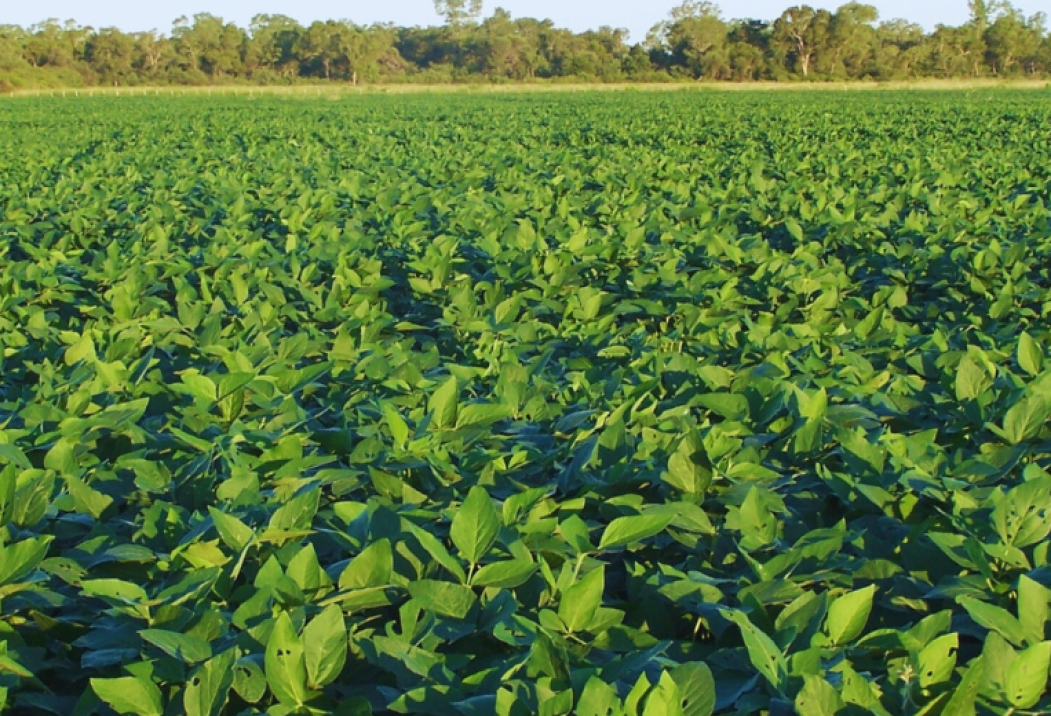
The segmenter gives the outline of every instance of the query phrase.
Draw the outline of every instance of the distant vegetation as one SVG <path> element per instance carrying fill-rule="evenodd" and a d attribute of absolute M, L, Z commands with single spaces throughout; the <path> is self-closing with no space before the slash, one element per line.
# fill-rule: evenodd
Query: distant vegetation
<path fill-rule="evenodd" d="M 1008 2 L 970 0 L 971 20 L 959 27 L 939 25 L 932 33 L 904 20 L 880 21 L 875 6 L 851 2 L 832 12 L 803 5 L 789 8 L 774 20 L 726 20 L 717 6 L 709 2 L 684 2 L 638 44 L 628 44 L 626 30 L 605 27 L 580 33 L 554 26 L 552 21 L 513 17 L 501 8 L 482 21 L 482 3 L 476 0 L 437 0 L 436 5 L 447 21 L 441 27 L 397 27 L 389 24 L 359 25 L 350 20 L 317 21 L 307 27 L 282 15 L 256 15 L 247 29 L 206 13 L 176 20 L 168 34 L 85 27 L 71 21 L 49 20 L 30 27 L 0 26 L 0 91 L 34 87 L 117 85 L 291 84 L 304 82 L 377 83 L 411 82 L 418 83 L 556 81 L 588 82 L 706 80 L 728 81 L 791 80 L 898 80 L 918 78 L 1041 77 L 1051 74 L 1051 42 L 1043 13 L 1027 18 Z"/>

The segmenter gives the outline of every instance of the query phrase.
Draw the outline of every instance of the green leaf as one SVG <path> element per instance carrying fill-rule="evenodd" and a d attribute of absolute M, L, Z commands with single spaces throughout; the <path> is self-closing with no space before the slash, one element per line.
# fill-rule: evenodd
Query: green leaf
<path fill-rule="evenodd" d="M 477 486 L 472 487 L 453 519 L 450 531 L 450 537 L 462 557 L 472 565 L 477 564 L 495 543 L 500 527 L 500 518 L 487 491 L 483 487 Z"/>
<path fill-rule="evenodd" d="M 67 474 L 64 478 L 70 495 L 73 499 L 77 513 L 88 515 L 96 520 L 100 519 L 107 508 L 114 503 L 113 498 L 92 488 L 75 475 Z"/>
<path fill-rule="evenodd" d="M 78 341 L 67 348 L 64 355 L 64 361 L 67 366 L 71 366 L 81 361 L 92 362 L 96 359 L 96 351 L 94 343 L 90 335 L 85 332 Z"/>
<path fill-rule="evenodd" d="M 320 499 L 320 489 L 312 487 L 289 500 L 275 510 L 268 523 L 268 527 L 275 530 L 283 530 L 292 531 L 309 529 L 313 518 L 317 511 Z"/>
<path fill-rule="evenodd" d="M 330 581 L 322 569 L 313 543 L 308 543 L 302 547 L 288 563 L 285 574 L 306 594 L 317 594 L 322 588 L 330 585 Z"/>
<path fill-rule="evenodd" d="M 1004 544 L 1020 548 L 1028 547 L 1046 538 L 1051 531 L 1051 477 L 1038 477 L 1012 488 L 993 510 L 991 517 L 992 524 Z"/>
<path fill-rule="evenodd" d="M 15 656 L 8 652 L 8 641 L 0 641 L 0 675 L 12 675 L 26 679 L 34 679 L 34 674 L 16 660 Z"/>
<path fill-rule="evenodd" d="M 1026 575 L 1020 575 L 1018 585 L 1018 619 L 1028 644 L 1034 645 L 1044 640 L 1047 621 L 1051 615 L 1051 590 L 1033 580 Z"/>
<path fill-rule="evenodd" d="M 602 598 L 605 586 L 605 569 L 603 565 L 585 574 L 577 583 L 566 589 L 562 596 L 558 609 L 558 615 L 569 633 L 586 631 L 594 621 L 602 602 Z"/>
<path fill-rule="evenodd" d="M 172 657 L 189 664 L 195 664 L 211 658 L 213 653 L 210 644 L 199 637 L 160 629 L 146 629 L 138 632 L 141 638 L 157 647 Z"/>
<path fill-rule="evenodd" d="M 424 609 L 428 610 L 440 615 L 458 619 L 465 619 L 477 601 L 477 597 L 470 588 L 455 583 L 435 580 L 419 580 L 408 584 L 408 590 L 413 599 Z"/>
<path fill-rule="evenodd" d="M 1017 359 L 1019 366 L 1031 376 L 1036 376 L 1041 372 L 1044 359 L 1044 355 L 1042 350 L 1038 343 L 1026 332 L 1021 332 L 1017 348 Z"/>
<path fill-rule="evenodd" d="M 643 716 L 683 716 L 683 711 L 681 705 L 682 699 L 677 684 L 667 672 L 663 672 L 656 686 L 646 695 L 642 712 Z"/>
<path fill-rule="evenodd" d="M 327 607 L 306 625 L 302 634 L 302 640 L 309 688 L 319 689 L 333 682 L 340 674 L 346 662 L 348 649 L 347 630 L 342 611 L 338 606 L 332 605 Z"/>
<path fill-rule="evenodd" d="M 976 712 L 975 703 L 985 680 L 985 657 L 979 656 L 970 662 L 960 684 L 955 690 L 942 712 L 947 716 L 975 716 Z"/>
<path fill-rule="evenodd" d="M 961 402 L 975 399 L 991 386 L 992 382 L 987 372 L 981 367 L 969 356 L 964 356 L 958 365 L 955 381 L 955 391 L 957 400 Z"/>
<path fill-rule="evenodd" d="M 391 433 L 395 446 L 403 449 L 409 436 L 409 427 L 394 405 L 390 403 L 383 403 L 384 416 Z"/>
<path fill-rule="evenodd" d="M 1040 395 L 1035 395 L 1019 401 L 1004 415 L 1003 428 L 996 431 L 1011 444 L 1016 445 L 1024 441 L 1036 437 L 1051 414 L 1051 403 Z"/>
<path fill-rule="evenodd" d="M 738 625 L 741 631 L 745 646 L 752 664 L 767 680 L 778 691 L 782 690 L 788 673 L 787 665 L 784 655 L 769 636 L 754 625 L 743 612 L 735 610 L 723 610 L 723 616 Z"/>
<path fill-rule="evenodd" d="M 806 454 L 814 452 L 822 446 L 824 422 L 828 411 L 828 393 L 823 387 L 810 396 L 802 390 L 797 389 L 795 394 L 799 403 L 800 415 L 805 418 L 804 424 L 796 431 L 793 443 L 793 451 L 797 454 Z"/>
<path fill-rule="evenodd" d="M 14 445 L 4 443 L 0 443 L 0 457 L 16 466 L 27 470 L 32 468 L 32 465 L 22 450 Z"/>
<path fill-rule="evenodd" d="M 835 599 L 829 606 L 826 627 L 833 644 L 838 645 L 845 644 L 857 638 L 863 630 L 867 622 L 873 606 L 873 600 L 876 590 L 875 584 L 863 589 L 847 593 Z"/>
<path fill-rule="evenodd" d="M 645 673 L 640 673 L 639 677 L 625 699 L 625 710 L 629 716 L 641 716 L 644 712 L 640 706 L 646 696 L 651 691 L 652 685 Z"/>
<path fill-rule="evenodd" d="M 236 552 L 240 552 L 246 545 L 254 539 L 255 535 L 254 531 L 234 516 L 220 511 L 214 507 L 209 506 L 208 511 L 212 518 L 220 537 L 226 545 Z"/>
<path fill-rule="evenodd" d="M 9 466 L 5 468 L 0 468 L 0 524 L 6 524 L 12 520 L 18 479 L 16 474 L 16 470 Z M 3 446 L 0 446 L 1 452 Z M 0 457 L 4 457 L 1 453 Z"/>
<path fill-rule="evenodd" d="M 716 703 L 716 685 L 710 668 L 704 662 L 692 662 L 678 666 L 671 670 L 670 675 L 677 685 L 682 701 L 681 705 L 684 716 L 710 716 L 714 711 Z"/>
<path fill-rule="evenodd" d="M 928 688 L 934 685 L 942 683 L 949 679 L 956 665 L 958 644 L 958 634 L 947 634 L 934 640 L 920 651 L 917 658 L 915 668 L 921 688 Z"/>
<path fill-rule="evenodd" d="M 183 705 L 186 716 L 218 716 L 227 700 L 227 696 L 234 680 L 233 668 L 237 657 L 235 649 L 228 649 L 201 665 L 190 675 L 183 693 Z"/>
<path fill-rule="evenodd" d="M 456 561 L 448 551 L 436 537 L 407 519 L 402 519 L 402 527 L 412 534 L 432 559 L 456 577 L 462 584 L 467 581 L 465 573 L 460 563 Z"/>
<path fill-rule="evenodd" d="M 669 459 L 667 472 L 662 476 L 665 482 L 676 489 L 688 495 L 698 496 L 703 495 L 713 480 L 711 471 L 695 463 L 691 456 L 692 450 L 687 441 L 683 441 L 678 449 Z"/>
<path fill-rule="evenodd" d="M 756 550 L 771 544 L 777 536 L 779 526 L 777 517 L 773 514 L 762 498 L 760 490 L 754 484 L 748 492 L 738 511 L 740 531 L 743 537 L 740 545 L 746 550 Z"/>
<path fill-rule="evenodd" d="M 1007 670 L 1004 686 L 1005 692 L 1010 704 L 1017 709 L 1029 709 L 1035 706 L 1044 693 L 1051 667 L 1051 641 L 1045 641 L 1034 645 L 1021 652 Z"/>
<path fill-rule="evenodd" d="M 248 703 L 257 703 L 266 695 L 267 681 L 263 670 L 259 665 L 257 655 L 239 658 L 233 669 L 233 690 Z"/>
<path fill-rule="evenodd" d="M 77 442 L 71 438 L 61 438 L 48 451 L 44 458 L 44 467 L 48 469 L 53 470 L 63 476 L 75 475 L 79 470 L 76 457 L 76 450 Z"/>
<path fill-rule="evenodd" d="M 90 680 L 91 688 L 100 699 L 120 714 L 133 714 L 137 716 L 161 716 L 164 710 L 162 693 L 155 683 L 146 678 L 122 677 L 113 679 L 94 678 Z"/>
<path fill-rule="evenodd" d="M 538 564 L 522 559 L 518 559 L 492 563 L 484 566 L 477 571 L 471 580 L 472 586 L 485 587 L 496 587 L 512 589 L 521 586 L 538 570 Z"/>
<path fill-rule="evenodd" d="M 842 686 L 840 695 L 844 702 L 858 706 L 862 709 L 861 713 L 879 714 L 879 716 L 891 716 L 882 706 L 879 699 L 880 691 L 879 687 L 853 669 L 848 662 L 837 666 L 835 670 L 842 674 Z"/>
<path fill-rule="evenodd" d="M 195 369 L 190 369 L 181 374 L 181 380 L 185 391 L 196 399 L 208 404 L 214 403 L 218 399 L 219 393 L 215 382 Z"/>
<path fill-rule="evenodd" d="M 963 596 L 958 599 L 959 603 L 963 606 L 974 621 L 987 629 L 994 630 L 1017 647 L 1025 643 L 1026 633 L 1019 620 L 1002 608 L 982 602 L 970 596 Z"/>
<path fill-rule="evenodd" d="M 472 403 L 464 406 L 459 411 L 456 424 L 456 428 L 476 428 L 488 426 L 512 416 L 514 412 L 509 406 L 487 403 Z"/>
<path fill-rule="evenodd" d="M 590 529 L 586 522 L 576 515 L 572 515 L 560 523 L 558 527 L 558 533 L 563 541 L 572 549 L 575 554 L 587 554 L 593 552 L 595 548 L 590 540 Z"/>
<path fill-rule="evenodd" d="M 0 585 L 7 585 L 23 579 L 36 569 L 47 554 L 49 546 L 53 539 L 50 535 L 22 540 L 0 548 Z"/>
<path fill-rule="evenodd" d="M 82 593 L 87 596 L 94 596 L 112 600 L 118 603 L 140 603 L 148 601 L 148 595 L 142 587 L 133 583 L 116 579 L 97 579 L 93 580 L 86 580 L 81 583 Z"/>
<path fill-rule="evenodd" d="M 350 562 L 340 575 L 338 584 L 341 590 L 352 589 L 362 589 L 383 586 L 390 584 L 393 570 L 393 555 L 390 541 L 384 538 L 372 543 Z"/>
<path fill-rule="evenodd" d="M 283 612 L 276 619 L 273 631 L 267 643 L 264 662 L 267 682 L 273 695 L 282 705 L 301 707 L 308 701 L 307 676 L 303 646 L 287 613 Z"/>
<path fill-rule="evenodd" d="M 615 689 L 597 677 L 591 675 L 582 691 L 574 712 L 576 716 L 607 716 L 614 707 L 620 701 Z"/>
<path fill-rule="evenodd" d="M 817 716 L 832 716 L 845 707 L 843 700 L 834 688 L 824 678 L 814 675 L 805 675 L 804 680 L 804 686 L 795 698 L 796 713 Z"/>
<path fill-rule="evenodd" d="M 459 388 L 455 376 L 450 376 L 430 397 L 428 404 L 428 410 L 433 416 L 433 424 L 438 428 L 450 427 L 454 425 L 457 417 Z"/>
<path fill-rule="evenodd" d="M 599 545 L 598 550 L 603 551 L 619 548 L 654 536 L 665 530 L 675 517 L 665 513 L 620 517 L 615 519 L 607 525 L 602 535 Z"/>

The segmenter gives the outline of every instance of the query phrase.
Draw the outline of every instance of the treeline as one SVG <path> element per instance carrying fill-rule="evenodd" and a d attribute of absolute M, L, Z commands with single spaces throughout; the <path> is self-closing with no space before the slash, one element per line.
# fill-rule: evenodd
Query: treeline
<path fill-rule="evenodd" d="M 352 83 L 413 82 L 420 83 L 558 81 L 586 82 L 704 80 L 745 81 L 772 80 L 898 80 L 914 78 L 1027 77 L 1051 75 L 1051 40 L 1042 14 L 1027 18 L 1008 2 L 997 0 L 970 0 L 970 21 L 959 27 L 940 25 L 931 33 L 903 20 L 880 21 L 875 7 L 851 1 L 832 12 L 804 5 L 788 8 L 775 20 L 726 20 L 714 3 L 689 1 L 679 6 L 640 43 L 629 44 L 626 31 L 607 27 L 576 33 L 545 20 L 514 18 L 500 8 L 482 21 L 480 0 L 435 0 L 447 23 L 436 27 L 398 27 L 388 24 L 360 25 L 348 20 L 315 22 L 307 26 L 282 15 L 257 15 L 246 29 L 207 13 L 177 20 L 168 34 L 93 28 L 50 20 L 27 28 L 11 25 L 0 26 L 0 91 L 29 87 L 237 83 L 284 84 L 317 81 Z"/>

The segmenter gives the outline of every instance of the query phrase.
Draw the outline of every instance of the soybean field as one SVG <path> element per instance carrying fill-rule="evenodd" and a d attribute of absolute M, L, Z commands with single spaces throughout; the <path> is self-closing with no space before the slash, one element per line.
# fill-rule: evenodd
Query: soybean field
<path fill-rule="evenodd" d="M 0 707 L 9 714 L 176 716 L 429 714 L 433 716 L 1024 715 L 1051 711 L 1051 359 L 1051 92 L 572 93 L 513 95 L 344 96 L 337 99 L 205 97 L 16 98 L 0 101 Z"/>

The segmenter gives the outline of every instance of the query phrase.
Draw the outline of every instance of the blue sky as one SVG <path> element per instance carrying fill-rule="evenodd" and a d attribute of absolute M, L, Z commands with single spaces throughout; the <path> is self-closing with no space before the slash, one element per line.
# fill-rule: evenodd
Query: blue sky
<path fill-rule="evenodd" d="M 210 12 L 245 26 L 256 13 L 285 14 L 305 23 L 318 19 L 348 18 L 358 23 L 391 22 L 400 25 L 426 25 L 439 23 L 432 0 L 347 0 L 343 3 L 320 0 L 169 0 L 165 2 L 133 0 L 40 0 L 33 2 L 0 0 L 0 24 L 12 23 L 27 26 L 47 18 L 72 19 L 93 27 L 115 26 L 128 31 L 155 29 L 167 32 L 176 16 Z M 559 26 L 580 30 L 605 25 L 628 28 L 634 41 L 641 41 L 650 27 L 665 17 L 670 8 L 682 0 L 485 0 L 485 15 L 500 5 L 516 16 L 550 18 Z M 904 18 L 930 29 L 939 23 L 957 25 L 967 20 L 967 0 L 869 0 L 879 9 L 881 19 Z M 721 5 L 727 18 L 751 17 L 771 20 L 790 4 L 802 4 L 803 0 L 724 0 Z M 1051 10 L 1051 0 L 1020 0 L 1013 3 L 1027 14 Z M 833 9 L 843 2 L 810 1 L 811 6 Z"/>

